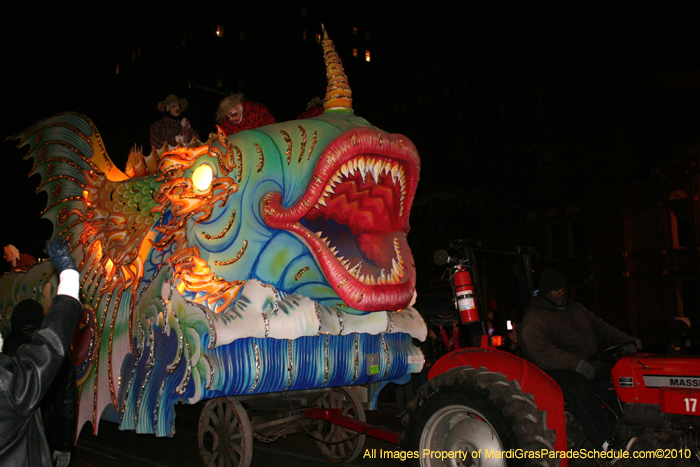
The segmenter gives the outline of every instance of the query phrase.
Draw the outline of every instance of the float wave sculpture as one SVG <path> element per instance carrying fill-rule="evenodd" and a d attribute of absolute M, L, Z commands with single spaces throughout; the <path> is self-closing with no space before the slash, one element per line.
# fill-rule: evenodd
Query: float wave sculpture
<path fill-rule="evenodd" d="M 54 224 L 54 236 L 68 241 L 81 274 L 81 296 L 85 311 L 72 345 L 80 387 L 78 431 L 89 420 L 96 434 L 100 417 L 110 404 L 120 417 L 121 428 L 168 437 L 174 433 L 174 405 L 178 402 L 194 403 L 208 398 L 396 380 L 420 369 L 420 352 L 410 340 L 426 338 L 424 321 L 410 305 L 415 287 L 415 266 L 406 240 L 411 207 L 419 175 L 419 158 L 412 141 L 401 135 L 385 133 L 352 113 L 350 88 L 332 43 L 326 36 L 323 42 L 329 84 L 323 114 L 312 119 L 279 123 L 227 136 L 220 130 L 203 146 L 167 151 L 145 175 L 130 178 L 114 166 L 93 123 L 83 115 L 68 112 L 45 119 L 16 136 L 34 163 L 31 173 L 41 175 L 40 190 L 50 199 L 42 215 Z M 7 320 L 14 304 L 26 297 L 48 302 L 58 282 L 49 262 L 41 263 L 25 274 L 8 274 L 0 280 L 0 305 Z M 369 376 L 366 354 L 379 354 L 379 372 Z"/>

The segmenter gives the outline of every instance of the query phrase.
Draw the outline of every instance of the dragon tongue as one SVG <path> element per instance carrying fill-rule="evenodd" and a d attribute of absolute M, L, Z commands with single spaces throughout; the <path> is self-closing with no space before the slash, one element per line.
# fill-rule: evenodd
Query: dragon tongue
<path fill-rule="evenodd" d="M 396 258 L 393 241 L 394 235 L 385 233 L 366 233 L 359 235 L 356 239 L 356 243 L 363 255 L 367 259 L 378 268 L 382 268 L 391 269 L 392 265 L 392 261 Z"/>

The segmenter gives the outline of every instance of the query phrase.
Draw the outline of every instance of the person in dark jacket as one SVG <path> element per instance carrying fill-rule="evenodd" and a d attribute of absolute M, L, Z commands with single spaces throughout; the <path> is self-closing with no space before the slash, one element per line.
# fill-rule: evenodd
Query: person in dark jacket
<path fill-rule="evenodd" d="M 75 369 L 69 356 L 63 362 L 59 371 L 40 405 L 45 434 L 53 457 L 54 467 L 67 467 L 70 462 L 73 446 L 73 437 L 75 430 L 77 394 Z M 20 302 L 14 307 L 11 319 L 11 331 L 2 350 L 8 356 L 15 356 L 18 349 L 23 345 L 29 343 L 34 332 L 39 329 L 44 319 L 43 308 L 41 304 L 31 299 L 27 299 Z"/>
<path fill-rule="evenodd" d="M 25 467 L 52 466 L 52 459 L 43 426 L 39 407 L 68 353 L 68 347 L 82 311 L 82 306 L 78 298 L 79 288 L 79 275 L 67 246 L 58 240 L 46 244 L 49 256 L 60 277 L 57 294 L 41 327 L 33 333 L 30 342 L 19 347 L 13 357 L 0 352 L 0 434 L 0 466 Z"/>
<path fill-rule="evenodd" d="M 29 342 L 34 332 L 39 329 L 44 319 L 44 311 L 42 305 L 38 302 L 32 299 L 21 300 L 14 308 L 10 320 L 10 331 L 6 338 L 2 351 L 9 356 L 14 356 L 17 350 L 20 346 Z"/>
<path fill-rule="evenodd" d="M 596 393 L 611 404 L 608 386 L 611 367 L 601 362 L 590 362 L 589 357 L 600 349 L 631 341 L 630 352 L 642 347 L 641 341 L 617 329 L 599 318 L 579 303 L 567 298 L 567 279 L 554 269 L 547 269 L 541 274 L 539 290 L 535 292 L 527 309 L 522 324 L 521 342 L 524 356 L 543 370 L 561 387 L 565 399 L 569 404 L 569 410 L 580 423 L 588 439 L 595 449 L 607 448 L 614 436 L 613 421 L 602 408 Z"/>

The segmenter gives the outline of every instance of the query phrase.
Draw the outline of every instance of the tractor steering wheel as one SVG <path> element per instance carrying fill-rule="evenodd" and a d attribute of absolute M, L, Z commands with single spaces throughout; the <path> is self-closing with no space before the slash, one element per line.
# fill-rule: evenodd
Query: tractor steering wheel
<path fill-rule="evenodd" d="M 619 343 L 604 349 L 598 351 L 591 355 L 588 360 L 591 361 L 599 361 L 613 363 L 617 362 L 621 358 L 626 355 L 633 352 L 626 352 L 625 348 L 633 344 L 638 351 L 637 345 L 635 341 L 627 341 L 625 342 Z"/>

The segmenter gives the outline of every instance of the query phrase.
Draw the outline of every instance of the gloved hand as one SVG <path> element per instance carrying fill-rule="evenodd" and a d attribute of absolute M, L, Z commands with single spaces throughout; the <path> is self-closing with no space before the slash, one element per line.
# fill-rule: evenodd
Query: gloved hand
<path fill-rule="evenodd" d="M 590 380 L 595 377 L 595 368 L 588 362 L 582 359 L 581 359 L 577 365 L 575 371 L 580 373 Z"/>
<path fill-rule="evenodd" d="M 635 353 L 639 351 L 642 347 L 642 343 L 640 339 L 631 337 L 627 340 L 634 341 L 634 344 L 631 343 L 623 347 L 624 353 L 624 355 L 627 355 Z"/>
<path fill-rule="evenodd" d="M 53 454 L 53 459 L 54 467 L 68 467 L 70 462 L 71 454 L 70 452 L 54 451 Z"/>
<path fill-rule="evenodd" d="M 46 245 L 47 251 L 53 265 L 59 274 L 64 271 L 70 269 L 78 271 L 73 259 L 70 254 L 68 242 L 67 244 L 57 238 L 51 242 L 46 241 Z"/>

